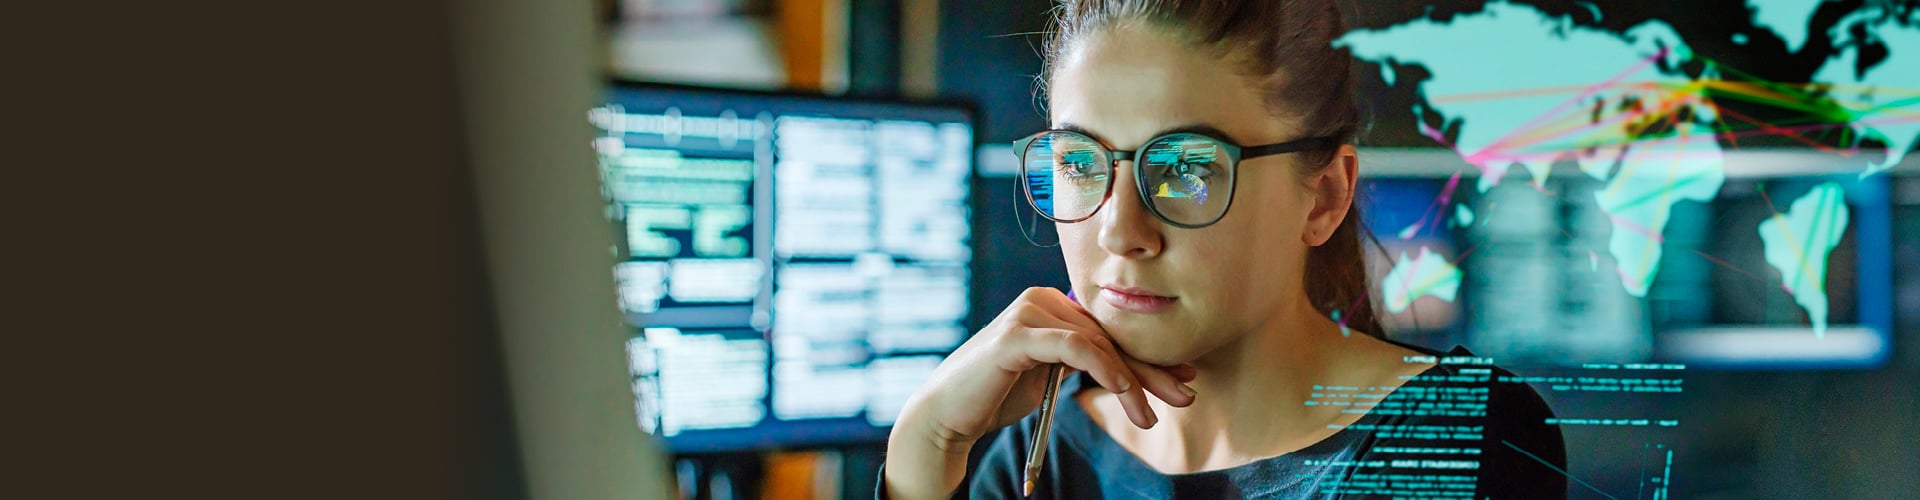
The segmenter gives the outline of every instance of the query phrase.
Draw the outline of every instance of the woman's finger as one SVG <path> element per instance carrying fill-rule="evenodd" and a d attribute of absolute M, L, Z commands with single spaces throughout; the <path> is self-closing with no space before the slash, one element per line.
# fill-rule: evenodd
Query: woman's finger
<path fill-rule="evenodd" d="M 1161 367 L 1182 383 L 1191 382 L 1197 378 L 1197 369 L 1189 364 L 1182 364 L 1169 367 Z"/>
<path fill-rule="evenodd" d="M 1102 386 L 1115 393 L 1138 389 L 1141 385 L 1117 353 L 1101 347 L 1098 342 L 1099 334 L 1059 328 L 1028 328 L 1018 334 L 1006 335 L 997 340 L 1005 344 L 998 350 L 1001 354 L 1001 368 L 1013 373 L 1024 373 L 1048 363 L 1062 363 L 1069 367 L 1087 372 Z"/>
<path fill-rule="evenodd" d="M 1186 407 L 1193 403 L 1196 395 L 1193 389 L 1185 384 L 1167 369 L 1129 358 L 1123 358 L 1130 370 L 1140 379 L 1144 389 L 1151 392 L 1162 401 L 1176 407 Z"/>
<path fill-rule="evenodd" d="M 1057 290 L 1049 288 L 1030 288 L 1020 296 L 1028 307 L 1022 307 L 1014 316 L 1019 323 L 1031 327 L 1029 338 L 1039 338 L 1042 345 L 1051 343 L 1060 346 L 1065 352 L 1049 353 L 1037 350 L 1031 352 L 1032 360 L 1040 362 L 1060 362 L 1089 372 L 1102 386 L 1115 393 L 1132 422 L 1143 428 L 1149 428 L 1157 422 L 1157 417 L 1148 402 L 1142 380 L 1126 362 L 1126 358 L 1105 334 L 1104 330 L 1086 310 Z M 1074 352 L 1099 353 L 1076 360 Z M 1025 364 L 1017 362 L 1011 369 L 1032 369 Z M 1063 361 L 1050 361 L 1042 358 L 1050 355 Z M 1053 340 L 1047 336 L 1059 336 Z"/>
<path fill-rule="evenodd" d="M 1147 383 L 1141 372 L 1134 370 L 1133 363 L 1112 344 L 1111 339 L 1102 334 L 1084 335 L 1080 338 L 1091 344 L 1096 349 L 1110 354 L 1124 369 L 1134 382 L 1133 386 L 1119 391 L 1113 391 L 1120 402 L 1130 421 L 1142 428 L 1149 428 L 1157 423 L 1157 416 L 1146 399 Z M 1141 362 L 1139 366 L 1151 366 Z"/>
<path fill-rule="evenodd" d="M 1023 294 L 1032 304 L 1048 313 L 1052 318 L 1083 330 L 1104 332 L 1104 329 L 1085 308 L 1062 292 L 1051 288 L 1034 288 Z"/>
<path fill-rule="evenodd" d="M 1136 387 L 1131 390 L 1115 394 L 1132 423 L 1143 429 L 1152 428 L 1157 422 L 1157 416 L 1147 401 L 1145 389 Z"/>

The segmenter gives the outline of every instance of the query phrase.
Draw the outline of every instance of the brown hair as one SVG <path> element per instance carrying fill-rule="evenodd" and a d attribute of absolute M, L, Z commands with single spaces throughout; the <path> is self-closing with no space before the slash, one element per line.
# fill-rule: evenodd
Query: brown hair
<path fill-rule="evenodd" d="M 1143 22 L 1183 41 L 1213 52 L 1263 89 L 1266 108 L 1277 118 L 1290 113 L 1304 125 L 1303 137 L 1330 136 L 1345 144 L 1353 143 L 1362 125 L 1351 74 L 1352 59 L 1346 49 L 1333 47 L 1332 42 L 1346 31 L 1343 16 L 1334 0 L 1060 0 L 1044 50 L 1047 65 L 1042 78 L 1051 77 L 1055 61 L 1091 34 L 1124 23 Z M 1309 299 L 1322 314 L 1339 313 L 1342 325 L 1384 338 L 1370 295 L 1364 248 L 1371 235 L 1364 227 L 1356 204 L 1326 243 L 1309 251 L 1304 282 Z M 1297 164 L 1302 179 L 1329 166 L 1335 158 L 1333 149 L 1303 152 Z"/>

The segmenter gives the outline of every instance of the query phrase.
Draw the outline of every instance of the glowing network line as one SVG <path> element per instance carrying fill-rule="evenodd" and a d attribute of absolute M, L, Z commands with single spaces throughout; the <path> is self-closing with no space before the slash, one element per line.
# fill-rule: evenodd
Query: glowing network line
<path fill-rule="evenodd" d="M 1849 17 L 1858 27 L 1872 22 L 1872 41 L 1900 49 L 1869 66 L 1859 66 L 1866 40 L 1852 40 L 1858 29 L 1834 35 L 1834 51 L 1807 83 L 1770 81 L 1693 52 L 1670 24 L 1654 19 L 1617 31 L 1574 24 L 1567 16 L 1497 0 L 1477 12 L 1444 20 L 1420 19 L 1382 29 L 1353 31 L 1335 42 L 1358 58 L 1381 62 L 1382 78 L 1392 84 L 1396 65 L 1424 66 L 1429 76 L 1418 84 L 1421 98 L 1412 109 L 1418 133 L 1451 150 L 1479 172 L 1478 192 L 1496 187 L 1514 165 L 1530 172 L 1533 188 L 1544 194 L 1551 165 L 1568 159 L 1603 186 L 1593 196 L 1613 228 L 1607 246 L 1623 286 L 1630 295 L 1645 297 L 1662 257 L 1664 230 L 1677 202 L 1713 200 L 1726 181 L 1725 151 L 1762 139 L 1791 142 L 1844 158 L 1856 158 L 1867 139 L 1887 145 L 1885 160 L 1865 162 L 1862 178 L 1889 168 L 1920 141 L 1920 60 L 1920 28 L 1891 22 L 1888 7 L 1869 5 Z M 1846 226 L 1844 217 L 1802 221 L 1789 214 L 1762 231 L 1788 235 L 1762 238 L 1770 263 L 1781 270 L 1785 289 L 1807 311 L 1818 336 L 1825 328 L 1823 276 L 1830 247 L 1817 252 L 1824 229 L 1836 237 Z M 1420 219 L 1396 233 L 1408 240 L 1445 220 L 1459 171 Z M 1477 214 L 1463 204 L 1450 211 L 1460 226 L 1499 218 L 1490 205 Z M 1382 284 L 1390 309 L 1419 287 Z M 1845 210 L 1837 201 L 1825 211 L 1807 209 L 1825 215 Z M 1598 271 L 1598 255 L 1589 249 L 1589 266 Z M 1696 251 L 1698 255 L 1730 268 L 1724 260 Z M 1619 61 L 1619 66 L 1593 65 L 1585 61 Z M 1401 258 L 1394 270 L 1420 260 Z"/>

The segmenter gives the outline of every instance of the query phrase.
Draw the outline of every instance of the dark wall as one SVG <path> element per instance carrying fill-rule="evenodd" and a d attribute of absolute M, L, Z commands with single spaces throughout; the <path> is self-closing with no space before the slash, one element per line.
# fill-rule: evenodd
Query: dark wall
<path fill-rule="evenodd" d="M 995 3 L 995 8 L 982 8 L 970 2 L 941 1 L 936 70 L 937 91 L 943 96 L 967 99 L 979 106 L 981 121 L 978 135 L 985 144 L 1004 144 L 1047 127 L 1044 103 L 1034 78 L 1042 71 L 1041 47 L 1051 1 L 1019 0 Z M 1029 286 L 1067 287 L 1066 269 L 1058 248 L 1044 246 L 1058 241 L 1052 234 L 1052 223 L 1034 215 L 1026 205 L 1017 183 L 1010 177 L 987 177 L 980 179 L 973 194 L 976 226 L 975 284 L 980 287 L 981 310 L 976 315 L 983 325 Z M 1032 242 L 1027 237 L 1038 231 Z"/>

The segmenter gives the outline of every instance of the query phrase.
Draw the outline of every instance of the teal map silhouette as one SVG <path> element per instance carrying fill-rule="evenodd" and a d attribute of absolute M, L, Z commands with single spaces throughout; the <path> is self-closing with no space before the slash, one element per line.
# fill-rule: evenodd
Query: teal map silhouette
<path fill-rule="evenodd" d="M 1885 156 L 1859 155 L 1862 178 L 1896 166 L 1920 138 L 1920 8 L 1889 2 L 1867 2 L 1817 31 L 1814 17 L 1825 2 L 1818 0 L 1771 1 L 1751 0 L 1752 25 L 1775 33 L 1788 51 L 1822 50 L 1825 58 L 1808 82 L 1760 82 L 1700 57 L 1668 21 L 1648 19 L 1621 30 L 1591 26 L 1604 17 L 1606 3 L 1579 2 L 1592 21 L 1581 22 L 1568 13 L 1551 13 L 1531 5 L 1494 0 L 1477 11 L 1420 18 L 1381 28 L 1354 30 L 1334 42 L 1358 59 L 1378 63 L 1387 86 L 1402 80 L 1394 68 L 1417 66 L 1427 71 L 1412 109 L 1420 134 L 1455 152 L 1480 172 L 1476 187 L 1482 193 L 1504 182 L 1512 171 L 1523 171 L 1541 190 L 1555 163 L 1574 160 L 1582 173 L 1604 183 L 1592 196 L 1612 227 L 1607 246 L 1625 292 L 1644 298 L 1661 263 L 1665 228 L 1678 202 L 1711 202 L 1726 180 L 1725 148 L 1734 140 L 1725 125 L 1733 117 L 1723 116 L 1715 98 L 1778 99 L 1780 94 L 1832 123 L 1758 127 L 1762 132 L 1788 135 L 1845 129 L 1839 145 L 1857 150 L 1869 141 L 1885 145 Z M 1807 196 L 1825 196 L 1803 211 L 1800 200 L 1763 242 L 1764 250 L 1799 305 L 1806 309 L 1818 335 L 1826 330 L 1824 279 L 1831 242 L 1814 236 L 1844 233 L 1845 208 L 1836 183 Z M 1400 257 L 1391 274 L 1403 276 L 1442 269 L 1425 253 L 1417 258 Z M 1381 284 L 1389 305 L 1409 303 L 1422 288 Z M 1493 211 L 1463 216 L 1485 220 L 1500 215 Z M 1750 44 L 1743 32 L 1734 34 L 1731 44 Z"/>
<path fill-rule="evenodd" d="M 1826 329 L 1828 306 L 1825 284 L 1827 256 L 1839 242 L 1849 219 L 1848 209 L 1844 202 L 1844 192 L 1837 183 L 1829 182 L 1819 185 L 1793 202 L 1788 211 L 1761 222 L 1758 231 L 1765 248 L 1764 256 L 1769 265 L 1781 273 L 1784 288 L 1807 313 L 1812 323 L 1816 337 L 1823 337 Z"/>

